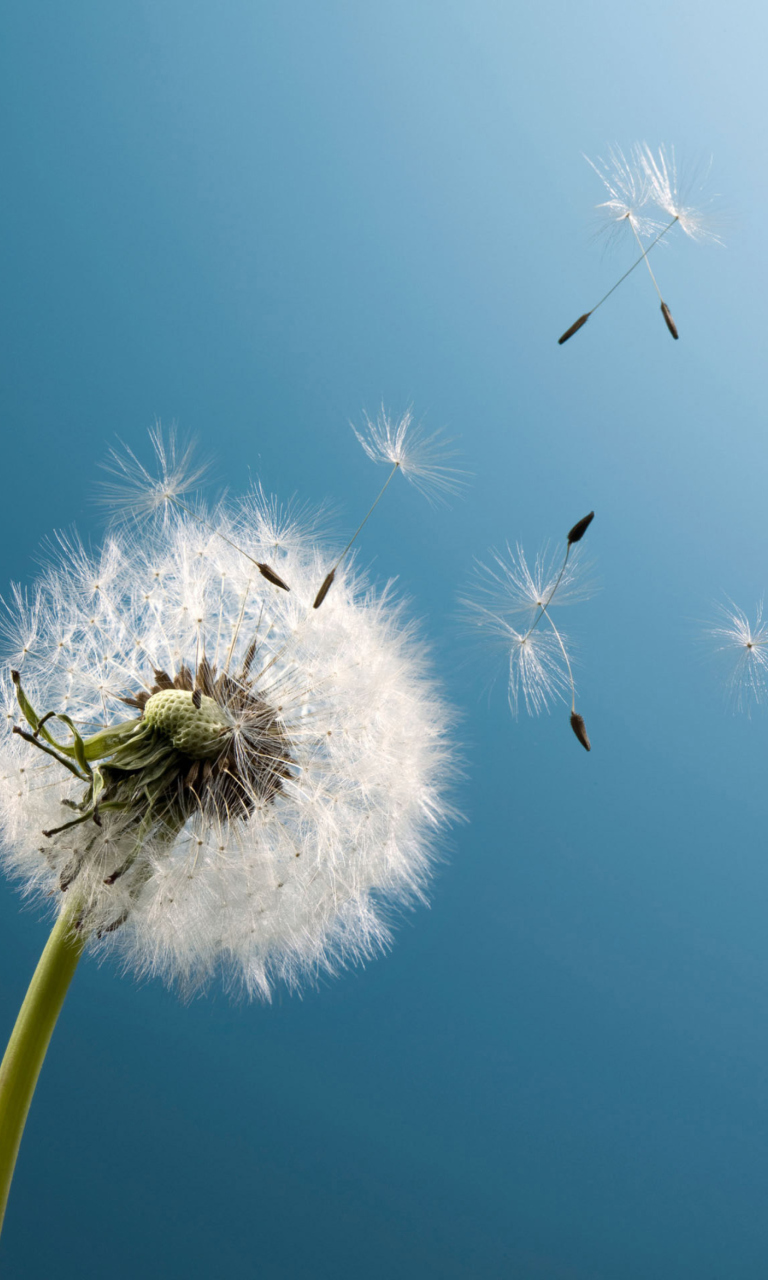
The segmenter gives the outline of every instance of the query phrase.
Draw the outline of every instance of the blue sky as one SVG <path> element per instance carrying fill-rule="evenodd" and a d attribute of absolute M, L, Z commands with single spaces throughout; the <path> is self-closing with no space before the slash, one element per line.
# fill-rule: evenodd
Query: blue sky
<path fill-rule="evenodd" d="M 392 955 L 271 1006 L 232 1004 L 217 992 L 185 1006 L 171 993 L 85 960 L 59 1023 L 27 1127 L 0 1251 L 8 1276 L 213 1276 L 591 1280 L 760 1275 L 766 1257 L 768 905 L 764 810 L 765 711 L 734 718 L 705 631 L 726 594 L 751 611 L 768 586 L 765 533 L 763 56 L 766 16 L 754 5 L 513 6 L 497 3 L 172 3 L 73 3 L 12 3 L 6 16 L 0 85 L 6 123 L 1 408 L 4 426 L 3 583 L 34 580 L 42 539 L 63 526 L 98 541 L 104 517 L 93 500 L 100 461 L 118 436 L 140 451 L 156 417 L 199 439 L 221 486 L 237 491 L 257 477 L 280 497 L 330 503 L 339 540 L 348 537 L 379 477 L 349 430 L 383 402 L 457 438 L 472 485 L 447 508 L 432 508 L 405 484 L 393 485 L 361 540 L 359 556 L 379 584 L 394 575 L 432 642 L 435 666 L 457 708 L 466 773 L 455 798 L 469 820 L 449 840 L 430 903 L 401 922 Z M 589 543 L 603 589 L 572 613 L 580 702 L 594 745 L 589 757 L 572 738 L 566 711 L 513 721 L 492 658 L 469 646 L 456 612 L 475 560 L 510 540 L 533 552 L 594 507 Z M 600 184 L 582 157 L 640 141 L 669 144 L 691 165 L 712 155 L 711 191 L 722 195 L 725 249 L 677 239 L 654 259 L 681 341 L 669 339 L 647 274 L 638 270 L 568 345 L 556 338 L 632 261 L 593 238 Z M 0 1009 L 9 1030 L 46 935 L 46 921 L 7 885 L 0 900 Z"/>

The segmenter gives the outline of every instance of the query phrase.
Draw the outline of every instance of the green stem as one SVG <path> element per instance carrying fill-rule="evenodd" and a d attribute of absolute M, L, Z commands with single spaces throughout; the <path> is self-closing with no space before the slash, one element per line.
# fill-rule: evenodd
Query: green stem
<path fill-rule="evenodd" d="M 51 933 L 32 979 L 20 1011 L 0 1068 L 0 1225 L 1 1229 L 19 1147 L 31 1101 L 50 1039 L 72 978 L 87 939 L 71 927 L 79 905 L 73 900 L 72 905 L 61 913 Z"/>

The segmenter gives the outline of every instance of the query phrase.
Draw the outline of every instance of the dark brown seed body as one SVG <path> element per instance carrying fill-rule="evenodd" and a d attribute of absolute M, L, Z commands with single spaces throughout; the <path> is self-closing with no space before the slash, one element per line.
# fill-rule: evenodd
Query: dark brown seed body
<path fill-rule="evenodd" d="M 679 334 L 675 323 L 668 307 L 666 303 L 662 301 L 661 306 L 661 310 L 668 329 L 675 341 L 679 339 Z"/>
<path fill-rule="evenodd" d="M 567 540 L 569 544 L 573 544 L 577 542 L 581 539 L 591 523 L 594 517 L 594 510 L 577 522 L 568 533 Z"/>
<path fill-rule="evenodd" d="M 258 563 L 257 566 L 261 574 L 272 584 L 286 591 L 291 591 L 288 585 L 267 563 Z"/>
<path fill-rule="evenodd" d="M 580 714 L 573 712 L 570 718 L 571 727 L 579 741 L 587 751 L 591 751 L 591 744 L 586 729 L 584 719 Z"/>
<path fill-rule="evenodd" d="M 567 341 L 571 337 L 587 322 L 592 312 L 583 314 L 569 329 L 567 329 L 558 340 L 558 344 L 561 345 Z"/>
<path fill-rule="evenodd" d="M 316 596 L 312 607 L 316 609 L 320 607 L 329 591 L 335 577 L 335 570 L 332 570 L 325 578 Z"/>

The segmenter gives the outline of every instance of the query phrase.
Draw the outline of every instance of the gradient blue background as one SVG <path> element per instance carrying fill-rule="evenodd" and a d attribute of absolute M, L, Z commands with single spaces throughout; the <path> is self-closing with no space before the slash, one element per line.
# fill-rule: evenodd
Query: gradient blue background
<path fill-rule="evenodd" d="M 184 1007 L 172 993 L 85 961 L 66 1004 L 27 1124 L 0 1254 L 8 1280 L 175 1278 L 537 1280 L 753 1280 L 768 1273 L 768 875 L 765 776 L 768 719 L 730 716 L 701 630 L 725 591 L 750 610 L 767 586 L 765 377 L 766 14 L 753 4 L 527 5 L 446 0 L 101 3 L 13 0 L 5 10 L 0 68 L 4 192 L 0 214 L 3 262 L 1 582 L 32 580 L 41 538 L 70 523 L 98 538 L 101 517 L 91 501 L 100 461 L 116 434 L 141 450 L 155 416 L 197 435 L 217 460 L 217 479 L 237 491 L 255 475 L 281 496 L 333 502 L 339 536 L 348 534 L 379 477 L 347 425 L 383 400 L 459 437 L 473 487 L 449 510 L 433 510 L 403 482 L 393 486 L 362 540 L 361 557 L 380 581 L 395 573 L 435 644 L 435 661 L 462 718 L 467 775 L 456 798 L 467 815 L 436 878 L 431 907 L 404 920 L 392 955 L 297 998 L 235 1007 L 218 993 Z M 455 624 L 455 599 L 476 557 L 508 538 L 534 550 L 595 507 L 589 538 L 604 590 L 569 618 L 580 642 L 579 697 L 594 744 L 588 757 L 571 736 L 566 713 L 511 721 L 501 676 L 488 700 L 493 661 L 476 660 Z M 672 143 L 689 161 L 714 153 L 713 185 L 729 209 L 726 250 L 677 241 L 655 261 L 682 338 L 671 342 L 647 278 L 639 271 L 565 348 L 555 338 L 610 285 L 628 259 L 608 255 L 590 238 L 599 182 L 580 156 L 641 140 Z M 7 885 L 0 896 L 0 996 L 3 1036 L 10 1028 L 48 927 Z"/>

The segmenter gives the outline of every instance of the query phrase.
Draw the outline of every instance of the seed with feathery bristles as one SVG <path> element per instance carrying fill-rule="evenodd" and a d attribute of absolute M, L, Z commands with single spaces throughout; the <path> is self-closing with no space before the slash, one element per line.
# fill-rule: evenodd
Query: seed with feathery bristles
<path fill-rule="evenodd" d="M 377 462 L 388 464 L 392 469 L 371 506 L 335 562 L 316 595 L 313 606 L 319 609 L 333 583 L 335 570 L 340 566 L 381 499 L 397 471 L 401 471 L 406 478 L 429 497 L 442 496 L 459 490 L 464 484 L 463 472 L 444 464 L 455 454 L 440 431 L 427 433 L 419 422 L 415 424 L 411 408 L 399 420 L 388 415 L 383 407 L 375 421 L 366 415 L 366 431 L 359 432 L 353 427 L 356 436 L 368 457 Z"/>
<path fill-rule="evenodd" d="M 580 547 L 572 547 L 582 537 L 595 513 L 591 513 L 573 526 L 562 564 L 545 555 L 540 555 L 530 569 L 521 547 L 513 551 L 508 546 L 506 556 L 495 553 L 492 566 L 478 565 L 473 593 L 462 600 L 470 618 L 503 647 L 509 663 L 508 698 L 512 714 L 516 715 L 522 702 L 530 714 L 538 714 L 556 700 L 570 698 L 572 712 L 575 716 L 575 687 L 567 639 L 551 615 L 561 605 L 591 595 L 592 584 L 581 581 Z"/>
<path fill-rule="evenodd" d="M 645 143 L 636 145 L 626 154 L 618 147 L 609 149 L 607 161 L 585 157 L 608 191 L 609 198 L 596 206 L 604 219 L 604 225 L 613 237 L 629 233 L 641 254 L 586 315 L 581 317 L 558 341 L 562 344 L 601 306 L 636 268 L 644 262 L 657 295 L 670 333 L 677 340 L 678 332 L 664 301 L 649 258 L 650 252 L 677 224 L 687 236 L 720 242 L 711 225 L 711 216 L 701 207 L 694 207 L 681 195 L 674 150 L 659 146 L 657 154 Z M 667 217 L 671 220 L 664 226 L 659 215 Z"/>
<path fill-rule="evenodd" d="M 728 700 L 735 711 L 745 711 L 749 714 L 753 705 L 760 704 L 768 698 L 768 626 L 763 618 L 763 602 L 758 603 L 753 624 L 742 609 L 729 601 L 719 608 L 720 617 L 717 624 L 708 628 L 710 634 L 717 642 L 717 651 L 722 661 L 727 663 L 725 684 Z"/>

